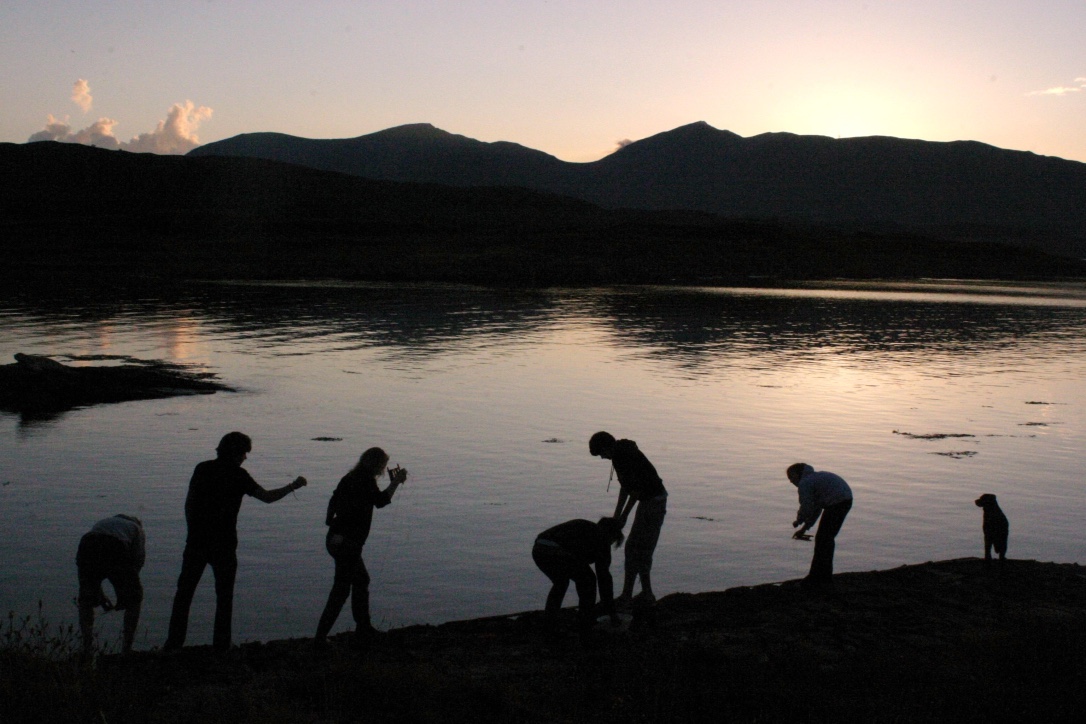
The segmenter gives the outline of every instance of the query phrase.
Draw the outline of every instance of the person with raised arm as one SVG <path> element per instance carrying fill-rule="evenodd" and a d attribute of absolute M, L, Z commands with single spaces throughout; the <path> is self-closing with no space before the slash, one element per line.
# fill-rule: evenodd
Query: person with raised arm
<path fill-rule="evenodd" d="M 327 644 L 327 637 L 348 597 L 352 600 L 352 613 L 356 626 L 352 644 L 359 648 L 370 642 L 376 633 L 370 619 L 369 592 L 370 577 L 361 554 L 371 528 L 374 509 L 389 505 L 398 487 L 406 481 L 407 471 L 399 467 L 388 470 L 390 484 L 382 491 L 376 481 L 386 471 L 389 455 L 380 447 L 371 447 L 364 452 L 355 466 L 342 478 L 329 501 L 326 517 L 327 526 L 326 547 L 335 564 L 333 585 L 318 624 L 314 639 L 315 645 L 320 648 Z"/>
<path fill-rule="evenodd" d="M 287 485 L 269 491 L 258 484 L 242 466 L 252 448 L 251 438 L 236 430 L 225 435 L 218 444 L 216 459 L 202 462 L 197 465 L 191 478 L 185 504 L 185 513 L 188 533 L 164 650 L 174 650 L 184 645 L 192 599 L 205 568 L 210 565 L 215 578 L 216 606 L 214 622 L 213 646 L 216 651 L 226 651 L 231 647 L 233 597 L 237 566 L 237 519 L 243 498 L 247 495 L 269 504 L 277 501 L 308 483 L 301 475 Z"/>

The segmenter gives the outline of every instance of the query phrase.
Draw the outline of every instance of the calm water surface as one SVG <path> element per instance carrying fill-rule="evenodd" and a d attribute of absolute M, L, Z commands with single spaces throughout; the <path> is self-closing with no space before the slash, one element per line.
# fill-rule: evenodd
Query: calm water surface
<path fill-rule="evenodd" d="M 37 421 L 0 413 L 0 610 L 30 613 L 41 599 L 51 620 L 75 621 L 75 551 L 79 537 L 99 518 L 122 511 L 143 517 L 149 540 L 140 648 L 162 644 L 184 541 L 183 503 L 192 466 L 210 457 L 221 434 L 239 428 L 255 439 L 247 467 L 265 487 L 279 487 L 302 473 L 311 486 L 271 506 L 246 498 L 241 513 L 235 640 L 311 636 L 332 580 L 332 562 L 323 549 L 325 507 L 334 486 L 367 446 L 381 445 L 412 474 L 392 506 L 378 511 L 367 549 L 375 623 L 385 628 L 541 608 L 548 584 L 529 558 L 532 540 L 542 529 L 566 519 L 610 514 L 618 492 L 605 461 L 588 456 L 587 438 L 599 428 L 635 440 L 657 466 L 671 495 L 654 571 L 657 594 L 702 591 L 799 577 L 807 571 L 811 545 L 789 539 L 797 500 L 783 468 L 799 459 L 843 475 L 853 487 L 857 501 L 838 541 L 837 570 L 866 570 L 981 553 L 980 512 L 971 502 L 983 491 L 997 494 L 1011 522 L 1011 557 L 1063 561 L 1084 560 L 1082 455 L 1086 434 L 1086 287 L 934 283 L 926 285 L 853 285 L 788 289 L 622 289 L 516 292 L 440 286 L 324 285 L 206 285 L 149 295 L 119 292 L 114 298 L 18 296 L 0 300 L 0 360 L 19 352 L 55 355 L 124 355 L 186 363 L 217 374 L 240 392 L 100 406 Z M 209 571 L 194 604 L 189 643 L 209 643 L 214 592 Z M 119 631 L 119 615 L 101 617 L 106 637 Z M 346 608 L 337 629 L 352 625 Z"/>

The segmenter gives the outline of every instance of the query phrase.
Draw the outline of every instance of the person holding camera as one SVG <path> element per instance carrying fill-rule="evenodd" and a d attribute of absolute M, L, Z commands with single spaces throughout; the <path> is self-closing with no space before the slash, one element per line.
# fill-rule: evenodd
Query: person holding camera
<path fill-rule="evenodd" d="M 407 471 L 399 467 L 388 470 L 390 485 L 384 490 L 380 490 L 376 479 L 385 472 L 389 459 L 388 454 L 378 446 L 364 451 L 357 465 L 341 479 L 328 504 L 326 522 L 329 527 L 326 539 L 326 548 L 336 564 L 333 585 L 318 625 L 314 640 L 318 647 L 326 645 L 328 635 L 348 597 L 352 599 L 352 612 L 356 627 L 353 641 L 355 646 L 362 646 L 377 633 L 370 621 L 369 594 L 370 577 L 362 557 L 362 551 L 370 531 L 374 509 L 389 505 L 397 489 L 407 479 Z"/>
<path fill-rule="evenodd" d="M 217 458 L 199 463 L 193 472 L 185 503 L 185 513 L 188 532 L 164 650 L 174 650 L 183 646 L 186 637 L 190 607 L 196 589 L 206 567 L 210 564 L 215 578 L 216 606 L 214 623 L 213 646 L 216 651 L 229 650 L 231 642 L 233 596 L 237 567 L 237 519 L 244 496 L 248 495 L 269 504 L 278 501 L 293 491 L 306 485 L 306 479 L 300 476 L 290 483 L 277 489 L 267 490 L 258 484 L 242 466 L 252 448 L 251 438 L 236 430 L 225 435 L 216 448 Z"/>
<path fill-rule="evenodd" d="M 624 538 L 620 524 L 614 518 L 602 518 L 596 523 L 582 519 L 576 519 L 554 526 L 539 534 L 534 543 L 532 557 L 537 566 L 553 583 L 546 600 L 545 617 L 548 628 L 552 629 L 571 579 L 575 584 L 578 594 L 579 632 L 583 641 L 596 620 L 595 599 L 597 584 L 599 590 L 601 610 L 609 615 L 613 626 L 619 623 L 613 600 L 613 580 L 609 570 L 611 559 L 610 548 L 621 546 Z"/>
<path fill-rule="evenodd" d="M 601 431 L 594 434 L 589 441 L 590 454 L 611 461 L 614 473 L 618 478 L 620 489 L 614 515 L 620 527 L 624 527 L 632 508 L 637 505 L 634 521 L 626 541 L 624 583 L 618 603 L 626 603 L 631 600 L 636 579 L 640 578 L 642 590 L 638 597 L 641 602 L 651 604 L 656 601 L 651 584 L 651 571 L 654 554 L 666 512 L 668 494 L 656 469 L 633 441 L 625 439 L 617 440 L 609 433 Z"/>

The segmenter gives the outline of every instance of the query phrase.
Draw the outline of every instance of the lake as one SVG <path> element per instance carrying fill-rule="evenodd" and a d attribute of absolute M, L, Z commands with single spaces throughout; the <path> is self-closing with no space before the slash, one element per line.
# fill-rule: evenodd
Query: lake
<path fill-rule="evenodd" d="M 234 641 L 311 636 L 332 582 L 333 565 L 323 548 L 325 508 L 334 486 L 367 446 L 382 445 L 411 475 L 391 506 L 377 511 L 365 557 L 370 573 L 374 624 L 385 628 L 541 609 L 549 584 L 530 559 L 535 534 L 568 518 L 609 516 L 618 495 L 607 462 L 588 455 L 587 439 L 598 429 L 635 440 L 659 470 L 671 496 L 652 577 L 657 596 L 787 580 L 806 574 L 812 544 L 790 539 L 797 500 L 783 470 L 796 460 L 843 475 L 854 489 L 855 505 L 838 539 L 836 570 L 859 571 L 982 554 L 981 513 L 972 503 L 983 492 L 995 493 L 1011 522 L 1009 557 L 1069 562 L 1085 560 L 1082 455 L 1086 442 L 1086 285 L 935 282 L 923 284 L 840 284 L 787 288 L 625 288 L 516 291 L 434 285 L 326 284 L 202 284 L 157 291 L 7 293 L 0 301 L 0 361 L 17 353 L 162 359 L 213 372 L 238 392 L 98 406 L 39 420 L 0 413 L 1 610 L 32 614 L 40 600 L 51 621 L 75 622 L 75 551 L 80 537 L 97 519 L 123 511 L 143 518 L 148 537 L 144 608 L 137 649 L 163 642 L 185 537 L 183 505 L 190 473 L 228 430 L 244 430 L 255 443 L 245 467 L 268 489 L 305 474 L 310 486 L 270 506 L 246 498 L 239 519 L 239 568 L 234 617 Z M 194 602 L 188 644 L 210 643 L 214 587 L 208 570 Z M 118 636 L 120 615 L 100 616 L 105 637 Z M 334 631 L 353 627 L 347 607 Z M 613 569 L 621 581 L 621 553 Z"/>

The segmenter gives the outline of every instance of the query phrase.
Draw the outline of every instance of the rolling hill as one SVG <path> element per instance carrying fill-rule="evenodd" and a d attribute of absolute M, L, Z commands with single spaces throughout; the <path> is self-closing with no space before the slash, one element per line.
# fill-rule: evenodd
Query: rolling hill
<path fill-rule="evenodd" d="M 351 139 L 316 140 L 269 133 L 244 134 L 193 149 L 191 156 L 236 156 L 270 159 L 374 179 L 465 186 L 515 186 L 573 197 L 610 209 L 673 210 L 699 211 L 732 218 L 828 226 L 849 231 L 912 233 L 958 240 L 1001 241 L 1070 256 L 1086 257 L 1086 164 L 998 148 L 975 142 L 932 142 L 882 137 L 836 139 L 774 132 L 747 138 L 698 122 L 631 143 L 595 163 L 569 163 L 510 142 L 486 143 L 443 131 L 428 124 L 406 125 Z"/>

